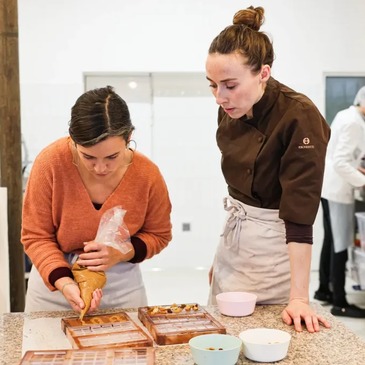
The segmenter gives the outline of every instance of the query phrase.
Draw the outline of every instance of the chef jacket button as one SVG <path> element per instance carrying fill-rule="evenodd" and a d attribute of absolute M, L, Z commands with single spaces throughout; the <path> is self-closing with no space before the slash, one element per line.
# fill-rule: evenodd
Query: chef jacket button
<path fill-rule="evenodd" d="M 261 136 L 259 137 L 258 138 L 258 142 L 260 142 L 261 143 L 263 139 L 263 137 Z"/>

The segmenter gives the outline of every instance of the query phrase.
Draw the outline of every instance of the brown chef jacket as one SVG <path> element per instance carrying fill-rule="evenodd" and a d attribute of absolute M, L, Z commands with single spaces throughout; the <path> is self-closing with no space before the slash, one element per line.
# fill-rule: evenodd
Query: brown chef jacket
<path fill-rule="evenodd" d="M 246 116 L 239 119 L 233 119 L 220 108 L 218 115 L 217 143 L 222 153 L 222 171 L 228 186 L 228 192 L 234 198 L 244 203 L 252 206 L 270 209 L 279 209 L 279 217 L 283 220 L 306 225 L 313 225 L 316 216 L 320 200 L 326 150 L 330 134 L 330 128 L 314 104 L 305 96 L 292 90 L 271 77 L 268 82 L 263 96 L 258 103 L 253 106 L 253 118 L 248 120 Z"/>

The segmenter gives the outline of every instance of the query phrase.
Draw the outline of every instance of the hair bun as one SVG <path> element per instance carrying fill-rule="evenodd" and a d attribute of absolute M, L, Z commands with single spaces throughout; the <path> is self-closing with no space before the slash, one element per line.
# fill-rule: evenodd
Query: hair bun
<path fill-rule="evenodd" d="M 254 8 L 255 7 L 251 6 L 246 9 L 241 10 L 236 13 L 233 18 L 233 24 L 236 25 L 245 25 L 250 28 L 256 31 L 258 31 L 263 23 L 264 21 L 264 10 L 262 7 L 258 7 Z"/>

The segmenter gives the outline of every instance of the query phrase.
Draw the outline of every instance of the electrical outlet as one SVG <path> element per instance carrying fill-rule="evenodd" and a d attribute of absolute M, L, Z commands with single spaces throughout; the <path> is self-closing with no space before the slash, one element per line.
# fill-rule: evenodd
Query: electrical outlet
<path fill-rule="evenodd" d="M 191 226 L 190 223 L 182 223 L 182 230 L 183 232 L 187 232 L 191 230 Z"/>

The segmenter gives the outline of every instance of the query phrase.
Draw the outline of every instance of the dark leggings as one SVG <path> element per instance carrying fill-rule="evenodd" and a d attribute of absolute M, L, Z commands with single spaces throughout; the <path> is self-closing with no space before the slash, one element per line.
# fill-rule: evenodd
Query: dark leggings
<path fill-rule="evenodd" d="M 319 290 L 325 292 L 329 291 L 330 283 L 333 294 L 333 305 L 342 307 L 347 305 L 345 288 L 346 268 L 346 263 L 348 259 L 348 253 L 347 249 L 338 253 L 334 253 L 334 245 L 332 233 L 328 200 L 321 198 L 323 215 L 324 238 L 320 258 L 319 277 L 320 285 Z"/>

